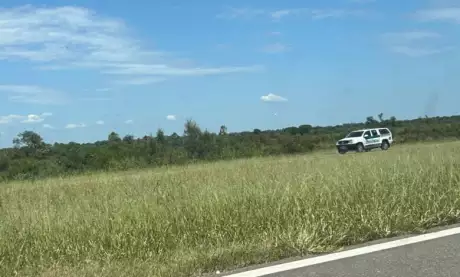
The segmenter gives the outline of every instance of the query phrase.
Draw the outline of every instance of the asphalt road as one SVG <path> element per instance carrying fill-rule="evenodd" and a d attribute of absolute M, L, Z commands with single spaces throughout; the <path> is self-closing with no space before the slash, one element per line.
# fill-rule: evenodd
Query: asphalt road
<path fill-rule="evenodd" d="M 366 246 L 358 247 L 329 255 L 324 255 L 286 263 L 280 263 L 225 275 L 229 277 L 254 277 L 258 276 L 275 277 L 372 277 L 423 277 L 460 276 L 460 229 L 457 224 L 456 228 L 448 228 L 425 235 L 390 240 Z"/>

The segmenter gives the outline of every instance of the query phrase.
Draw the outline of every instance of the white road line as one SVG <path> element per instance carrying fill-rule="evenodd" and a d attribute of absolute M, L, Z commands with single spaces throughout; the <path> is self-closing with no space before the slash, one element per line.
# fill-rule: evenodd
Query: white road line
<path fill-rule="evenodd" d="M 426 241 L 445 237 L 453 235 L 460 234 L 460 227 L 458 227 L 431 233 L 424 234 L 406 238 L 388 242 L 349 250 L 320 256 L 282 264 L 270 266 L 234 274 L 226 275 L 226 277 L 256 277 L 287 271 L 310 266 L 329 262 L 371 253 L 394 248 Z"/>

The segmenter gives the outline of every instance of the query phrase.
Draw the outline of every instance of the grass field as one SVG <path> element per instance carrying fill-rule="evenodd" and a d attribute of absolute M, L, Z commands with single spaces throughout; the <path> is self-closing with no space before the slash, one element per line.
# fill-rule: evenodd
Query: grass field
<path fill-rule="evenodd" d="M 54 179 L 32 183 L 10 183 L 0 188 L 0 276 L 39 276 L 43 277 L 122 276 L 189 276 L 310 253 L 336 250 L 343 246 L 409 232 L 418 232 L 437 225 L 456 222 L 460 217 L 460 142 L 411 146 L 396 146 L 388 151 L 374 151 L 369 153 L 340 155 L 315 154 L 303 156 L 243 160 L 185 167 L 107 174 L 97 174 L 64 179 Z"/>

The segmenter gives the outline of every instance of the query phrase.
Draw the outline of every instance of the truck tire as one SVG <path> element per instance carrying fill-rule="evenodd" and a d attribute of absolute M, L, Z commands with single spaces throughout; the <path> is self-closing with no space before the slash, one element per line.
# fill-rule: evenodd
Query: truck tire
<path fill-rule="evenodd" d="M 358 152 L 360 153 L 365 151 L 364 145 L 362 143 L 358 143 L 356 147 L 357 151 Z"/>
<path fill-rule="evenodd" d="M 388 150 L 390 146 L 387 140 L 383 140 L 385 141 L 382 141 L 381 145 L 381 149 L 384 151 Z"/>

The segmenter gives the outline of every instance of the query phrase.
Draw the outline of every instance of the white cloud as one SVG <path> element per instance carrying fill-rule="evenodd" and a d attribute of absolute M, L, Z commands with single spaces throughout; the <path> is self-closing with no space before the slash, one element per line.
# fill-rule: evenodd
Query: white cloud
<path fill-rule="evenodd" d="M 20 122 L 23 123 L 39 123 L 45 120 L 43 119 L 45 118 L 43 118 L 38 115 L 31 114 L 26 117 L 28 118 Z"/>
<path fill-rule="evenodd" d="M 30 5 L 4 9 L 0 9 L 0 59 L 19 60 L 26 60 L 38 64 L 40 69 L 55 70 L 60 70 L 68 68 L 83 68 L 95 70 L 107 74 L 124 74 L 142 77 L 142 75 L 160 75 L 164 76 L 173 75 L 183 75 L 192 76 L 254 71 L 255 67 L 231 67 L 197 68 L 172 66 L 174 60 L 170 53 L 155 50 L 131 35 L 131 30 L 123 21 L 99 14 L 89 9 L 73 6 L 51 7 L 35 7 Z"/>
<path fill-rule="evenodd" d="M 272 93 L 270 93 L 267 95 L 261 96 L 260 100 L 267 102 L 285 102 L 289 100 L 281 96 L 276 95 Z"/>
<path fill-rule="evenodd" d="M 407 46 L 395 46 L 391 48 L 393 52 L 406 55 L 412 57 L 421 57 L 430 55 L 437 54 L 448 51 L 453 49 L 451 47 L 437 48 L 424 48 L 418 47 L 420 48 L 415 48 Z"/>
<path fill-rule="evenodd" d="M 364 16 L 369 14 L 369 12 L 360 10 L 345 10 L 341 9 L 329 10 L 319 10 L 318 9 L 310 11 L 310 15 L 312 19 L 317 19 L 315 20 L 330 18 L 342 18 L 347 17 Z"/>
<path fill-rule="evenodd" d="M 372 3 L 376 2 L 376 0 L 350 0 L 351 3 L 363 4 Z"/>
<path fill-rule="evenodd" d="M 182 68 L 172 67 L 167 65 L 153 64 L 112 64 L 111 68 L 103 72 L 108 74 L 121 75 L 141 75 L 148 76 L 152 75 L 171 76 L 195 76 L 214 75 L 227 73 L 248 72 L 253 72 L 262 70 L 264 68 L 261 66 L 235 67 L 209 68 Z"/>
<path fill-rule="evenodd" d="M 416 11 L 414 15 L 415 18 L 421 21 L 441 21 L 450 22 L 458 24 L 460 24 L 460 7 L 446 7 L 444 8 L 436 8 Z"/>
<path fill-rule="evenodd" d="M 132 124 L 133 122 L 133 120 L 127 120 L 123 123 L 128 124 Z"/>
<path fill-rule="evenodd" d="M 6 124 L 11 123 L 15 121 L 19 121 L 22 123 L 39 123 L 44 121 L 46 117 L 52 116 L 52 113 L 51 113 L 46 112 L 39 115 L 33 114 L 26 115 L 22 115 L 12 114 L 4 116 L 0 116 L 0 124 Z"/>
<path fill-rule="evenodd" d="M 283 17 L 290 15 L 298 14 L 305 10 L 303 9 L 282 9 L 284 10 L 279 10 L 271 12 L 270 15 L 273 19 L 280 19 Z"/>
<path fill-rule="evenodd" d="M 54 128 L 52 125 L 48 124 L 43 124 L 43 128 L 51 129 L 55 129 Z"/>
<path fill-rule="evenodd" d="M 263 48 L 263 51 L 267 53 L 273 53 L 271 54 L 277 53 L 281 53 L 289 50 L 288 46 L 280 43 L 276 43 L 268 45 Z"/>
<path fill-rule="evenodd" d="M 167 115 L 166 118 L 167 120 L 171 120 L 172 121 L 176 120 L 176 115 Z"/>
<path fill-rule="evenodd" d="M 21 115 L 11 114 L 10 115 L 2 116 L 0 116 L 0 124 L 6 124 L 10 123 L 15 120 L 19 120 L 24 118 L 25 117 Z"/>
<path fill-rule="evenodd" d="M 79 98 L 79 100 L 84 101 L 107 101 L 112 99 L 108 97 L 82 97 L 84 98 Z"/>
<path fill-rule="evenodd" d="M 386 33 L 381 36 L 383 42 L 388 49 L 393 52 L 398 54 L 402 54 L 411 57 L 420 57 L 437 54 L 448 51 L 452 49 L 452 47 L 439 44 L 441 43 L 442 35 L 438 33 L 429 31 L 408 31 L 406 32 L 400 32 Z"/>
<path fill-rule="evenodd" d="M 302 8 L 286 9 L 270 10 L 258 9 L 236 8 L 228 8 L 227 11 L 223 12 L 216 17 L 221 18 L 231 19 L 240 18 L 244 18 L 248 19 L 253 18 L 259 16 L 267 17 L 272 19 L 278 21 L 285 17 L 290 16 L 302 16 L 306 18 L 315 19 L 337 18 L 344 17 L 356 16 L 360 16 L 368 14 L 368 12 L 363 10 L 347 9 L 318 9 Z"/>
<path fill-rule="evenodd" d="M 144 85 L 161 82 L 166 80 L 166 78 L 150 77 L 143 77 L 139 78 L 136 78 L 120 80 L 115 81 L 115 83 L 119 84 L 128 85 Z"/>
<path fill-rule="evenodd" d="M 107 92 L 113 89 L 109 88 L 99 88 L 94 90 L 97 92 Z"/>
<path fill-rule="evenodd" d="M 86 127 L 86 124 L 82 123 L 76 124 L 71 123 L 69 124 L 68 124 L 64 127 L 67 129 L 83 128 Z"/>
<path fill-rule="evenodd" d="M 100 125 L 104 125 L 105 122 L 101 120 L 99 120 L 95 122 L 97 123 L 95 124 Z"/>
<path fill-rule="evenodd" d="M 427 0 L 428 3 L 427 3 L 429 7 L 434 8 L 440 8 L 453 7 L 457 7 L 460 5 L 460 1 L 458 0 Z"/>
<path fill-rule="evenodd" d="M 386 42 L 395 43 L 410 42 L 416 40 L 417 40 L 439 38 L 443 37 L 438 33 L 429 31 L 408 31 L 406 32 L 398 32 L 386 33 L 382 35 L 382 37 Z"/>
<path fill-rule="evenodd" d="M 257 9 L 239 8 L 235 8 L 229 7 L 226 11 L 217 15 L 218 18 L 224 18 L 228 19 L 239 18 L 252 18 L 256 16 L 262 15 L 266 15 L 267 13 L 268 12 L 262 9 Z"/>
<path fill-rule="evenodd" d="M 0 92 L 7 92 L 9 101 L 37 104 L 64 104 L 68 102 L 68 99 L 65 93 L 52 89 L 35 86 L 23 85 L 0 85 Z M 0 40 L 1 42 L 1 35 Z M 1 18 L 0 21 L 1 24 Z"/>

